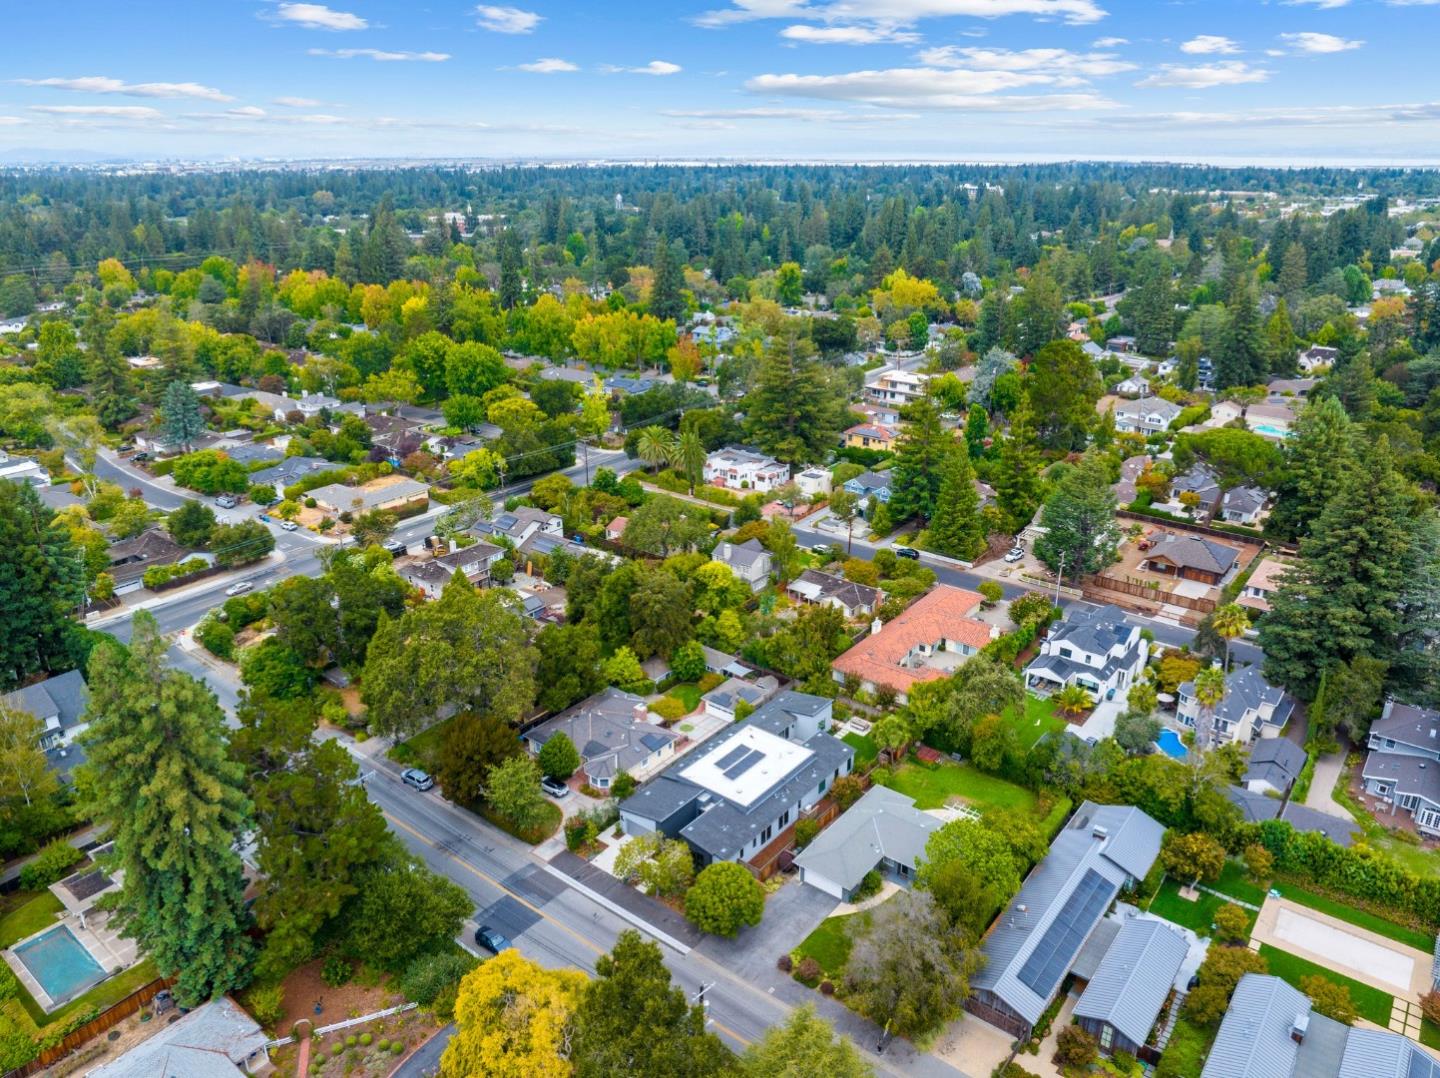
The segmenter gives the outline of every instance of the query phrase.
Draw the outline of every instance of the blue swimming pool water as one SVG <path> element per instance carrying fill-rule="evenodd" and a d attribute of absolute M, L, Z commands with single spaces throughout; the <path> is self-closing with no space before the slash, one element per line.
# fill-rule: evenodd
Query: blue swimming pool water
<path fill-rule="evenodd" d="M 1255 433 L 1280 438 L 1289 438 L 1293 432 L 1266 424 L 1258 424 L 1251 429 Z"/>
<path fill-rule="evenodd" d="M 35 978 L 41 987 L 56 1004 L 69 1000 L 105 978 L 105 971 L 67 926 L 62 925 L 14 948 L 14 953 Z"/>
<path fill-rule="evenodd" d="M 1188 750 L 1174 731 L 1167 728 L 1162 730 L 1157 738 L 1156 743 L 1160 750 L 1171 757 L 1177 759 L 1184 759 L 1188 754 Z"/>

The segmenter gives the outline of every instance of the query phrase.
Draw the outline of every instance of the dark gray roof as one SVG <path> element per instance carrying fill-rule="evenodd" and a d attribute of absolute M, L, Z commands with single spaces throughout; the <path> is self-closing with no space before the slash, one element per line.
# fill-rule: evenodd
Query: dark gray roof
<path fill-rule="evenodd" d="M 880 596 L 880 589 L 863 585 L 848 580 L 843 577 L 813 569 L 806 569 L 791 585 L 792 590 L 796 584 L 809 584 L 818 589 L 820 599 L 832 599 L 849 609 L 874 607 Z"/>
<path fill-rule="evenodd" d="M 246 465 L 262 462 L 274 462 L 282 460 L 285 455 L 283 451 L 270 444 L 258 443 L 251 443 L 234 446 L 224 451 L 230 459 Z"/>
<path fill-rule="evenodd" d="M 1359 828 L 1351 821 L 1293 802 L 1286 802 L 1280 813 L 1279 818 L 1289 823 L 1296 831 L 1321 833 L 1338 846 L 1349 847 L 1360 832 Z"/>
<path fill-rule="evenodd" d="M 1196 535 L 1167 533 L 1154 545 L 1146 555 L 1147 560 L 1163 557 L 1178 567 L 1187 568 L 1223 575 L 1233 566 L 1238 557 L 1238 552 L 1230 547 Z"/>
<path fill-rule="evenodd" d="M 1232 785 L 1226 787 L 1226 797 L 1240 809 L 1245 823 L 1256 823 L 1278 818 L 1282 804 L 1281 799 L 1258 792 L 1253 792 L 1242 786 Z"/>
<path fill-rule="evenodd" d="M 847 481 L 845 486 L 853 490 L 859 488 L 862 494 L 891 488 L 892 480 L 888 473 L 879 473 L 872 471 L 867 471 Z"/>
<path fill-rule="evenodd" d="M 1306 752 L 1286 738 L 1279 737 L 1261 738 L 1251 747 L 1248 766 L 1241 781 L 1267 781 L 1277 789 L 1284 790 L 1298 777 L 1306 762 Z"/>
<path fill-rule="evenodd" d="M 1125 620 L 1125 612 L 1120 608 L 1109 604 L 1097 607 L 1071 606 L 1064 621 L 1050 629 L 1047 639 L 1057 644 L 1064 643 L 1084 652 L 1102 655 L 1128 640 L 1134 628 Z"/>
<path fill-rule="evenodd" d="M 1264 507 L 1267 497 L 1264 491 L 1252 486 L 1243 486 L 1233 488 L 1225 493 L 1222 499 L 1222 509 L 1249 514 L 1256 513 Z"/>
<path fill-rule="evenodd" d="M 1207 494 L 1211 498 L 1219 492 L 1218 475 L 1210 466 L 1202 461 L 1197 461 L 1191 468 L 1172 479 L 1171 488 L 1176 495 L 1183 492 L 1192 491 L 1206 498 Z"/>
<path fill-rule="evenodd" d="M 1184 938 L 1158 920 L 1132 919 L 1125 922 L 1074 1009 L 1075 1018 L 1088 1018 L 1107 1023 L 1136 1044 L 1144 1044 L 1188 952 L 1188 943 Z"/>
<path fill-rule="evenodd" d="M 1381 717 L 1373 722 L 1370 728 L 1370 734 L 1440 754 L 1440 713 L 1390 698 L 1386 701 Z"/>
<path fill-rule="evenodd" d="M 1258 712 L 1264 706 L 1273 706 L 1270 719 L 1264 720 L 1270 725 L 1283 728 L 1293 711 L 1296 702 L 1283 689 L 1272 685 L 1265 679 L 1259 666 L 1251 666 L 1232 671 L 1225 680 L 1225 695 L 1215 709 L 1215 719 L 1219 725 L 1237 724 L 1249 710 Z M 1187 681 L 1178 686 L 1181 697 L 1194 697 L 1194 681 Z"/>
<path fill-rule="evenodd" d="M 562 731 L 579 750 L 592 774 L 595 765 L 602 764 L 601 772 L 611 774 L 637 766 L 654 752 L 677 740 L 677 735 L 649 721 L 645 701 L 637 695 L 609 687 L 534 727 L 524 737 L 538 747 Z"/>
<path fill-rule="evenodd" d="M 1363 777 L 1392 783 L 1396 794 L 1406 796 L 1417 796 L 1440 806 L 1440 762 L 1415 755 L 1372 751 L 1367 756 L 1362 769 Z"/>
<path fill-rule="evenodd" d="M 249 478 L 252 484 L 279 484 L 288 485 L 309 474 L 344 468 L 343 464 L 316 457 L 291 456 L 272 466 L 252 473 Z"/>
<path fill-rule="evenodd" d="M 28 712 L 43 723 L 52 718 L 57 719 L 62 730 L 70 729 L 77 725 L 85 710 L 88 700 L 88 688 L 80 671 L 68 671 L 31 685 L 23 687 L 0 698 L 11 708 Z"/>
<path fill-rule="evenodd" d="M 500 547 L 484 542 L 477 542 L 472 545 L 426 561 L 422 561 L 407 565 L 398 570 L 398 575 L 413 582 L 433 584 L 441 587 L 451 579 L 458 568 L 469 577 L 473 577 L 489 564 L 490 560 L 501 553 Z"/>
<path fill-rule="evenodd" d="M 1415 1043 L 1396 1033 L 1372 1029 L 1352 1028 L 1348 1032 L 1337 1078 L 1440 1078 L 1440 1064 Z"/>
<path fill-rule="evenodd" d="M 1122 923 L 1114 918 L 1106 918 L 1098 924 L 1071 965 L 1071 973 L 1076 977 L 1088 981 L 1094 976 L 1120 929 Z"/>
<path fill-rule="evenodd" d="M 714 560 L 730 565 L 748 568 L 769 557 L 769 552 L 754 538 L 739 544 L 734 544 L 723 540 L 715 549 L 711 555 Z"/>

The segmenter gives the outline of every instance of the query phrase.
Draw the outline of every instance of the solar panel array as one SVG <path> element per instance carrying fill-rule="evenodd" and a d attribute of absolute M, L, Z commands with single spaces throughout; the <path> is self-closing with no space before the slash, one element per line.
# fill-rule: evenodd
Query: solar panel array
<path fill-rule="evenodd" d="M 1115 893 L 1115 885 L 1093 869 L 1088 869 L 1017 974 L 1019 981 L 1043 999 L 1048 999 L 1055 990 L 1090 930 Z"/>
<path fill-rule="evenodd" d="M 764 751 L 752 749 L 742 758 L 731 764 L 723 773 L 727 779 L 735 779 L 761 761 L 765 755 Z"/>
<path fill-rule="evenodd" d="M 717 761 L 715 766 L 722 771 L 746 756 L 750 750 L 747 746 L 741 745 L 733 748 L 720 759 Z"/>

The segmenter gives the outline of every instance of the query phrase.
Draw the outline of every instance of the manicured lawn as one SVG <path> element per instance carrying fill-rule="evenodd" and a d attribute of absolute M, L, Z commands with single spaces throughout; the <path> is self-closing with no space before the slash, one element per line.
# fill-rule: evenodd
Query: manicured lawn
<path fill-rule="evenodd" d="M 0 920 L 0 948 L 8 947 L 42 930 L 55 922 L 57 914 L 63 909 L 63 905 L 54 894 L 47 890 L 37 894 L 15 907 Z"/>
<path fill-rule="evenodd" d="M 433 772 L 438 762 L 449 719 L 437 723 L 418 734 L 404 741 L 396 743 L 386 754 L 393 760 L 407 766 L 415 766 Z"/>
<path fill-rule="evenodd" d="M 667 690 L 667 694 L 680 700 L 685 703 L 687 713 L 693 711 L 699 706 L 702 694 L 696 682 L 676 684 Z"/>
<path fill-rule="evenodd" d="M 921 810 L 943 806 L 951 796 L 958 797 L 978 810 L 997 808 L 1029 811 L 1033 809 L 1036 799 L 1033 793 L 1003 779 L 986 774 L 969 765 L 945 761 L 935 764 L 908 762 L 893 770 L 876 774 L 877 781 L 913 798 Z"/>
<path fill-rule="evenodd" d="M 842 735 L 842 740 L 855 749 L 855 769 L 861 769 L 870 765 L 878 756 L 878 747 L 873 737 L 851 731 Z"/>
<path fill-rule="evenodd" d="M 1176 924 L 1191 929 L 1201 936 L 1209 936 L 1216 912 L 1227 903 L 1221 897 L 1204 892 L 1194 901 L 1187 900 L 1179 895 L 1180 883 L 1167 877 L 1162 883 L 1149 908 L 1151 912 Z M 1254 911 L 1247 910 L 1249 927 L 1253 928 L 1256 915 Z"/>
<path fill-rule="evenodd" d="M 1210 1029 L 1192 1024 L 1182 1017 L 1177 1021 L 1157 1069 L 1157 1075 L 1166 1078 L 1199 1078 L 1218 1028 Z"/>
<path fill-rule="evenodd" d="M 1440 1049 L 1440 1027 L 1428 1019 L 1422 1019 L 1422 1023 L 1419 1038 L 1422 1044 L 1433 1049 Z"/>
<path fill-rule="evenodd" d="M 1392 922 L 1366 911 L 1352 908 L 1337 900 L 1282 882 L 1277 882 L 1276 886 L 1283 898 L 1337 918 L 1395 941 L 1428 953 L 1434 952 L 1434 937 L 1424 932 Z"/>
<path fill-rule="evenodd" d="M 1376 1023 L 1382 1028 L 1387 1028 L 1394 998 L 1384 991 L 1366 985 L 1321 966 L 1262 943 L 1260 953 L 1267 961 L 1270 974 L 1277 976 L 1298 989 L 1302 978 L 1318 974 L 1349 989 L 1358 1016 Z"/>
<path fill-rule="evenodd" d="M 1249 879 L 1243 863 L 1233 860 L 1227 860 L 1221 875 L 1216 881 L 1207 885 L 1218 891 L 1244 902 L 1257 906 L 1262 905 L 1266 896 L 1266 890 Z"/>
<path fill-rule="evenodd" d="M 1068 724 L 1056 714 L 1053 699 L 1044 699 L 1027 693 L 1023 713 L 1018 714 L 1013 709 L 1005 714 L 1016 732 L 1022 749 L 1028 752 L 1045 733 L 1063 731 Z"/>
<path fill-rule="evenodd" d="M 855 915 L 828 917 L 798 945 L 795 952 L 797 959 L 808 957 L 814 958 L 828 977 L 833 980 L 839 977 L 848 961 L 852 943 L 848 928 L 849 923 Z"/>

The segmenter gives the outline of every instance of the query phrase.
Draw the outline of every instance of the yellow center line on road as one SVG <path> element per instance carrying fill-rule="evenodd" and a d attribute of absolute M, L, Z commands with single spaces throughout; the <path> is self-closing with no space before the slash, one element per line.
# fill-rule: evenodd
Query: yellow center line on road
<path fill-rule="evenodd" d="M 387 820 L 419 841 L 443 854 L 458 865 L 513 898 L 534 913 L 567 933 L 598 955 L 606 952 L 570 927 L 547 913 L 485 872 L 440 846 L 423 834 L 389 813 L 382 813 Z M 714 1019 L 710 1019 L 710 1024 L 747 1048 L 752 1042 Z"/>

